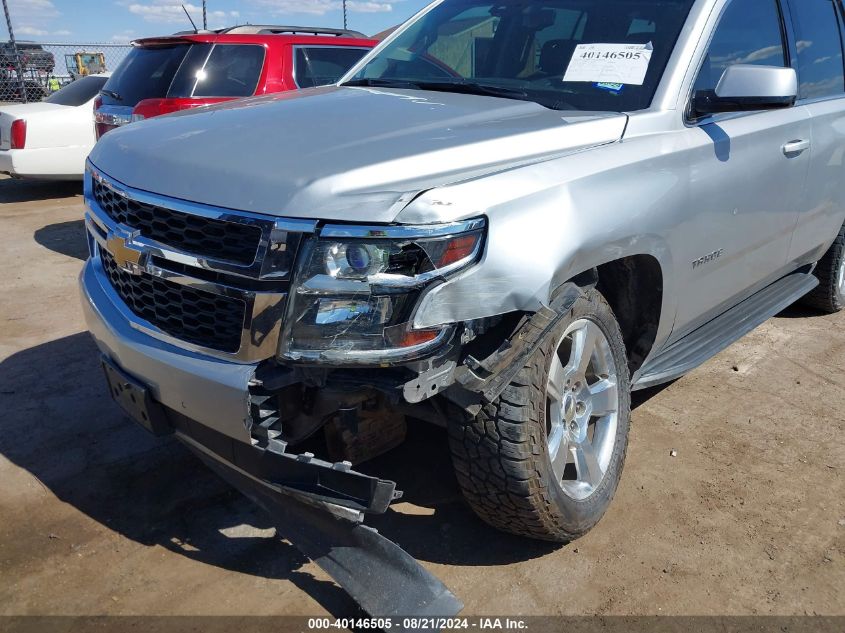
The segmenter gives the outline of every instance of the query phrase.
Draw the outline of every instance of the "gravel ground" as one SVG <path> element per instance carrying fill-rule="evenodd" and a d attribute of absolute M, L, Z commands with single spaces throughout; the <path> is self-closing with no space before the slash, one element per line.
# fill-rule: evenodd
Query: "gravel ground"
<path fill-rule="evenodd" d="M 466 604 L 465 614 L 744 615 L 845 615 L 845 314 L 825 317 L 794 306 L 680 381 L 638 397 L 626 467 L 616 499 L 603 521 L 587 537 L 563 547 L 503 536 L 478 521 L 463 502 L 451 473 L 444 431 L 420 425 L 411 427 L 409 442 L 369 468 L 399 482 L 406 499 L 374 524 L 443 580 Z M 95 350 L 82 321 L 76 279 L 86 254 L 80 185 L 32 184 L 0 179 L 0 416 L 0 615 L 44 614 L 328 614 L 342 616 L 356 613 L 350 599 L 320 570 L 277 534 L 261 512 L 217 479 L 175 441 L 153 439 L 126 420 L 108 398 Z"/>

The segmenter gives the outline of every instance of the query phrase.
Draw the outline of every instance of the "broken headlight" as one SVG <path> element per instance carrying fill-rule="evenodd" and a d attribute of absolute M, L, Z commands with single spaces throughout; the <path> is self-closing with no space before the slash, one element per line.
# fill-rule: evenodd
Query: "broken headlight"
<path fill-rule="evenodd" d="M 446 340 L 452 334 L 452 326 L 421 330 L 412 328 L 413 313 L 422 293 L 430 283 L 462 269 L 477 261 L 482 249 L 485 227 L 483 218 L 455 223 L 414 227 L 403 226 L 363 227 L 351 225 L 324 226 L 319 235 L 304 242 L 297 264 L 297 272 L 292 285 L 280 352 L 281 357 L 290 360 L 352 364 L 378 363 L 405 360 L 420 356 Z"/>

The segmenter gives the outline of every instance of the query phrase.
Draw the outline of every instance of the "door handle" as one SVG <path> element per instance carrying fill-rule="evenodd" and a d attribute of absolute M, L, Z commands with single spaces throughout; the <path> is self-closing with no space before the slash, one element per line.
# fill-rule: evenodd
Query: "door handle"
<path fill-rule="evenodd" d="M 797 155 L 809 149 L 811 144 L 809 140 L 797 140 L 786 143 L 782 147 L 782 151 L 786 156 Z"/>

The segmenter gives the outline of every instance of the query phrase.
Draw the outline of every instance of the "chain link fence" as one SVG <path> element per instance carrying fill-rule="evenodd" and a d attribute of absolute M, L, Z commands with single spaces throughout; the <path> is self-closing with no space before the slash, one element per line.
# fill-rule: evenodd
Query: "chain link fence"
<path fill-rule="evenodd" d="M 0 103 L 38 102 L 81 76 L 115 70 L 131 49 L 129 44 L 86 43 L 82 44 L 58 43 L 37 43 L 17 41 L 14 45 L 10 42 L 0 43 Z"/>

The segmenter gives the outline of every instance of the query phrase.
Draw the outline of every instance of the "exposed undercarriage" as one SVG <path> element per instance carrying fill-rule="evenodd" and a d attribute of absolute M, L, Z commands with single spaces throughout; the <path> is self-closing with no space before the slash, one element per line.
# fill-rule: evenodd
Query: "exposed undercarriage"
<path fill-rule="evenodd" d="M 324 430 L 326 456 L 332 461 L 356 465 L 395 447 L 405 438 L 405 415 L 444 427 L 456 416 L 477 414 L 484 402 L 493 402 L 579 296 L 578 286 L 570 285 L 559 293 L 552 306 L 533 313 L 515 313 L 463 324 L 449 344 L 433 357 L 407 365 L 370 369 L 329 369 L 322 367 L 284 366 L 272 360 L 260 365 L 250 385 L 250 431 L 257 446 L 285 452 L 313 439 L 319 430 Z"/>

